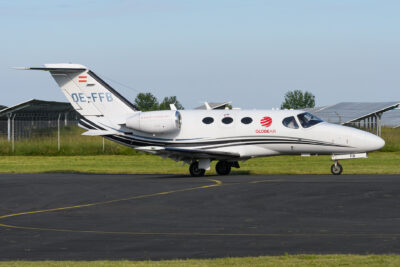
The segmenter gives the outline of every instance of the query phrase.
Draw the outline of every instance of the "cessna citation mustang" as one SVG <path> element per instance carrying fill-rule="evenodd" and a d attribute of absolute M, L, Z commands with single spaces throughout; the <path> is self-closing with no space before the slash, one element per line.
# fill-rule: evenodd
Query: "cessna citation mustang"
<path fill-rule="evenodd" d="M 210 162 L 216 160 L 216 172 L 220 175 L 228 175 L 232 167 L 239 168 L 239 162 L 258 157 L 281 155 L 291 155 L 330 154 L 334 163 L 331 168 L 331 172 L 336 175 L 341 174 L 343 169 L 337 160 L 355 158 L 367 158 L 367 152 L 378 150 L 386 144 L 380 137 L 361 130 L 325 122 L 308 112 L 293 110 L 178 110 L 171 104 L 171 110 L 142 112 L 89 69 L 80 64 L 46 64 L 42 67 L 22 68 L 24 69 L 49 71 L 74 108 L 82 116 L 78 124 L 87 130 L 83 135 L 104 137 L 135 149 L 190 164 L 189 172 L 193 176 L 203 176 L 206 170 L 210 170 Z"/>

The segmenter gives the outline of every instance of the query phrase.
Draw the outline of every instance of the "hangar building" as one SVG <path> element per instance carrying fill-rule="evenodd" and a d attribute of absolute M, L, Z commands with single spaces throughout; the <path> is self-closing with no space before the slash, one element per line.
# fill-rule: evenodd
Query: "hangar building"
<path fill-rule="evenodd" d="M 50 101 L 46 101 L 33 99 L 28 101 L 21 103 L 11 107 L 5 107 L 0 110 L 0 135 L 7 138 L 9 141 L 14 138 L 16 140 L 23 138 L 29 138 L 34 130 L 49 128 L 53 128 L 65 126 L 73 124 L 76 125 L 80 115 L 73 109 L 70 103 Z"/>

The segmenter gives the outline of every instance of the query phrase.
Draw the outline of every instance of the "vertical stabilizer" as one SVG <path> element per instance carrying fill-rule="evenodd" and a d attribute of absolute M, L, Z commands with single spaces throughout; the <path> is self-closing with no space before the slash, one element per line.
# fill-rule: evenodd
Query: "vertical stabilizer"
<path fill-rule="evenodd" d="M 110 121 L 116 124 L 124 123 L 127 117 L 132 115 L 136 110 L 135 106 L 122 96 L 93 72 L 83 65 L 75 64 L 45 64 L 45 68 L 27 68 L 33 70 L 42 70 L 49 71 L 75 110 L 85 117 L 89 117 L 93 116 L 106 118 Z"/>

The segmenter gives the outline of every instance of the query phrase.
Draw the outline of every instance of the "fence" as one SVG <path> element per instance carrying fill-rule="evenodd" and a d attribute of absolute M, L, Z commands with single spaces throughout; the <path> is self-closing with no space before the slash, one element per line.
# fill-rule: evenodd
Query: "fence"
<path fill-rule="evenodd" d="M 58 150 L 60 150 L 60 132 L 62 127 L 73 126 L 77 126 L 79 118 L 77 113 L 71 113 L 67 112 L 65 113 L 24 113 L 10 114 L 6 117 L 4 116 L 0 118 L 0 138 L 5 139 L 12 144 L 12 150 L 14 153 L 15 147 L 15 142 L 20 140 L 33 138 L 34 137 L 39 138 L 44 137 L 48 137 L 54 134 L 54 129 L 57 129 L 57 142 Z"/>
<path fill-rule="evenodd" d="M 68 155 L 98 155 L 102 154 L 113 155 L 133 155 L 139 153 L 129 147 L 123 146 L 114 142 L 98 136 L 83 136 L 81 135 L 85 130 L 77 126 L 79 117 L 74 114 L 48 114 L 22 115 L 18 114 L 8 118 L 0 117 L 0 155 L 41 155 L 45 156 Z"/>

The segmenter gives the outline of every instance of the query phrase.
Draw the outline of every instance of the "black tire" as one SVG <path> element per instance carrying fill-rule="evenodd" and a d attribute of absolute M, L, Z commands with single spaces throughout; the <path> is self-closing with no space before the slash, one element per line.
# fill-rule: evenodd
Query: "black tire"
<path fill-rule="evenodd" d="M 205 169 L 199 169 L 198 166 L 198 162 L 194 162 L 190 165 L 189 170 L 192 177 L 199 177 L 204 176 L 205 172 Z"/>
<path fill-rule="evenodd" d="M 341 166 L 338 162 L 336 165 L 334 163 L 331 167 L 331 173 L 334 175 L 340 175 L 342 173 L 343 169 L 342 164 Z"/>
<path fill-rule="evenodd" d="M 231 169 L 231 164 L 229 162 L 225 161 L 219 161 L 216 165 L 216 170 L 217 174 L 222 175 L 228 175 L 230 173 Z"/>

